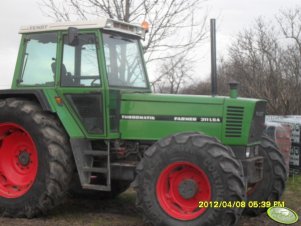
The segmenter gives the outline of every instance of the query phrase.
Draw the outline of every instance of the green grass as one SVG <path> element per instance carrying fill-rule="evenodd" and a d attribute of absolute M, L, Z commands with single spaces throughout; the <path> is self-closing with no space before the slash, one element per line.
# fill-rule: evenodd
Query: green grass
<path fill-rule="evenodd" d="M 301 175 L 299 174 L 300 175 L 295 175 L 290 177 L 287 183 L 287 187 L 282 199 L 285 203 L 286 207 L 290 208 L 296 211 L 301 217 Z"/>

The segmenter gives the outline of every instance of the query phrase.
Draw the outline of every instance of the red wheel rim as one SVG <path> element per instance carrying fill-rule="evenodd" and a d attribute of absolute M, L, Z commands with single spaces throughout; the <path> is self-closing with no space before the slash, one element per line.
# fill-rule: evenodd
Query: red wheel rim
<path fill-rule="evenodd" d="M 198 217 L 204 213 L 206 209 L 204 208 L 199 208 L 199 201 L 211 201 L 211 186 L 208 178 L 205 172 L 196 165 L 189 162 L 176 162 L 171 164 L 163 170 L 159 177 L 157 182 L 156 189 L 157 198 L 163 210 L 169 215 L 174 218 L 181 220 L 192 220 Z M 187 193 L 182 190 L 191 191 Z"/>
<path fill-rule="evenodd" d="M 16 124 L 12 123 L 2 123 L 0 126 L 0 196 L 7 198 L 17 198 L 23 195 L 28 192 L 35 180 L 38 168 L 38 156 L 36 147 L 34 142 L 29 133 L 22 127 Z"/>

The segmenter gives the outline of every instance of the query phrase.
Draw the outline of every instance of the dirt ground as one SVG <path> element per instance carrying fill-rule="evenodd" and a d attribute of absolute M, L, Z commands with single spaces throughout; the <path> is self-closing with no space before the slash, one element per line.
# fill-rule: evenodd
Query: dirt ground
<path fill-rule="evenodd" d="M 65 204 L 52 211 L 47 217 L 34 219 L 20 219 L 0 218 L 0 226 L 144 226 L 141 215 L 135 207 L 135 194 L 131 189 L 113 200 L 98 200 L 76 199 L 68 198 Z M 286 191 L 282 199 L 285 201 L 286 206 L 296 211 L 301 217 L 301 176 L 290 177 Z M 278 224 L 269 219 L 265 213 L 260 216 L 254 218 L 242 217 L 238 225 L 239 226 L 277 226 L 283 224 Z M 300 221 L 293 225 L 296 226 L 301 226 L 301 222 Z"/>

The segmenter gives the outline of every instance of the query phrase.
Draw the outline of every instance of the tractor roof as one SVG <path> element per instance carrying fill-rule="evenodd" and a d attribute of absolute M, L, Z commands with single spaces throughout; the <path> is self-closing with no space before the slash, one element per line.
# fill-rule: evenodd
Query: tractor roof
<path fill-rule="evenodd" d="M 20 34 L 29 33 L 34 33 L 52 31 L 57 31 L 66 30 L 70 27 L 74 27 L 80 29 L 89 29 L 98 28 L 108 30 L 116 31 L 129 34 L 140 36 L 144 36 L 145 32 L 141 26 L 127 23 L 120 21 L 102 17 L 101 17 L 96 20 L 92 21 L 85 21 L 65 22 L 61 22 L 46 24 L 23 26 L 22 26 L 19 31 Z"/>

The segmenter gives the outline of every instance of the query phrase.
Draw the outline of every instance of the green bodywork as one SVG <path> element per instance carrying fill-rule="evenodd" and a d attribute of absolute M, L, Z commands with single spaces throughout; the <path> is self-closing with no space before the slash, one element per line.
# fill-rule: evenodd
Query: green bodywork
<path fill-rule="evenodd" d="M 249 140 L 253 117 L 255 113 L 255 107 L 258 102 L 263 102 L 263 100 L 223 97 L 184 95 L 174 95 L 152 94 L 149 84 L 146 88 L 126 88 L 110 87 L 109 84 L 104 52 L 102 30 L 98 29 L 84 30 L 80 33 L 91 33 L 95 34 L 99 44 L 97 50 L 99 68 L 101 83 L 99 86 L 87 87 L 60 87 L 60 78 L 61 64 L 56 64 L 55 75 L 55 80 L 54 84 L 47 86 L 38 85 L 32 86 L 19 85 L 18 80 L 22 72 L 26 42 L 24 41 L 26 34 L 22 38 L 12 86 L 12 90 L 19 89 L 38 89 L 43 91 L 52 111 L 57 115 L 71 138 L 104 139 L 115 139 L 145 141 L 154 141 L 175 133 L 189 131 L 198 131 L 221 140 L 223 144 L 237 146 L 241 146 L 254 145 L 260 141 Z M 73 109 L 70 102 L 66 97 L 66 94 L 90 94 L 93 93 L 101 93 L 101 99 L 100 108 L 103 109 L 103 132 L 99 133 L 91 133 L 86 130 L 80 118 Z M 237 107 L 240 115 L 237 120 L 241 127 L 239 129 L 239 136 L 227 136 L 227 124 L 229 116 L 227 112 L 229 107 Z M 58 43 L 56 57 L 57 62 L 62 62 L 63 43 L 61 38 L 67 32 L 57 31 Z M 62 98 L 64 104 L 58 104 L 55 99 L 57 97 Z M 115 123 L 113 130 L 112 111 L 114 111 Z M 239 123 L 240 118 L 243 122 Z M 142 48 L 140 51 L 142 57 Z"/>
<path fill-rule="evenodd" d="M 121 115 L 143 115 L 150 116 L 154 115 L 165 116 L 173 116 L 168 120 L 153 120 L 126 120 L 122 119 L 120 122 L 120 131 L 122 139 L 151 140 L 157 140 L 161 138 L 178 132 L 191 131 L 199 131 L 211 136 L 218 138 L 223 143 L 229 145 L 247 145 L 249 140 L 249 133 L 254 111 L 254 106 L 258 100 L 252 99 L 234 99 L 226 97 L 197 96 L 189 95 L 138 94 L 137 94 L 122 94 Z M 228 106 L 236 106 L 244 108 L 244 113 L 241 134 L 240 138 L 227 138 L 225 133 L 227 118 L 226 110 Z M 185 121 L 186 117 L 190 120 L 195 119 L 200 117 L 205 118 L 219 118 L 221 121 L 213 122 Z M 176 116 L 181 121 L 173 121 Z M 184 120 L 180 119 L 185 116 Z"/>

